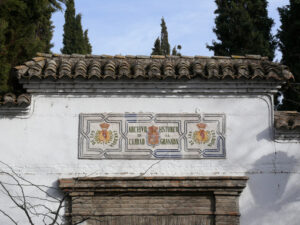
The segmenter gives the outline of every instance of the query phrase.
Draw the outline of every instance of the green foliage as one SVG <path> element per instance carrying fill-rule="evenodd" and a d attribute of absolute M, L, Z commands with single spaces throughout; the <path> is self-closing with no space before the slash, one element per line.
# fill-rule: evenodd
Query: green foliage
<path fill-rule="evenodd" d="M 84 38 L 85 48 L 86 54 L 91 54 L 92 52 L 92 47 L 89 41 L 88 34 L 88 30 L 85 30 L 84 33 Z"/>
<path fill-rule="evenodd" d="M 168 41 L 168 33 L 166 24 L 164 18 L 162 18 L 161 21 L 161 35 L 159 39 L 159 37 L 155 40 L 151 55 L 170 55 L 170 45 Z M 175 46 L 172 50 L 172 55 L 176 55 L 180 56 L 181 54 L 176 50 L 180 50 L 181 49 L 181 45 L 176 46 L 175 44 Z"/>
<path fill-rule="evenodd" d="M 276 42 L 274 38 L 271 34 L 271 29 L 274 23 L 272 19 L 268 17 L 267 6 L 267 0 L 215 0 L 217 7 L 215 14 L 217 14 L 215 21 L 216 26 L 213 30 L 220 42 L 213 41 L 212 45 L 206 47 L 210 50 L 214 51 L 214 55 L 222 55 L 227 56 L 234 55 L 257 54 L 267 56 L 272 60 L 274 57 L 274 53 L 276 46 Z"/>
<path fill-rule="evenodd" d="M 75 7 L 74 2 L 73 0 L 69 0 L 66 2 L 65 19 L 64 29 L 63 40 L 63 49 L 61 49 L 61 52 L 66 54 L 70 54 L 75 52 L 78 50 L 76 49 L 75 48 L 74 43 L 76 43 L 75 38 L 76 38 L 75 33 L 76 22 L 75 11 Z"/>
<path fill-rule="evenodd" d="M 5 20 L 1 19 L 0 20 L 0 93 L 3 92 L 7 92 L 9 91 L 9 87 L 7 83 L 9 76 L 9 74 L 10 64 L 8 63 L 6 58 L 7 52 L 5 44 L 5 39 L 4 32 L 7 28 L 7 23 Z"/>
<path fill-rule="evenodd" d="M 300 86 L 290 83 L 286 85 L 285 90 L 283 90 L 284 97 L 283 100 L 283 104 L 278 106 L 278 110 L 287 110 L 291 111 L 294 110 L 300 112 Z"/>
<path fill-rule="evenodd" d="M 179 52 L 181 49 L 182 48 L 181 45 L 175 45 L 172 50 L 172 55 L 177 56 L 181 56 L 181 53 Z"/>
<path fill-rule="evenodd" d="M 166 24 L 164 20 L 164 18 L 162 18 L 161 21 L 161 49 L 162 55 L 170 55 L 170 45 L 168 41 L 168 33 Z"/>
<path fill-rule="evenodd" d="M 61 8 L 59 3 L 63 0 L 2 0 L 0 3 L 0 46 L 1 50 L 0 61 L 0 92 L 5 92 L 15 90 L 20 88 L 13 78 L 12 69 L 15 66 L 23 63 L 36 55 L 36 52 L 49 52 L 51 47 L 51 41 L 53 29 L 53 26 L 50 19 L 53 12 Z"/>
<path fill-rule="evenodd" d="M 300 82 L 300 24 L 300 1 L 290 0 L 290 5 L 278 9 L 279 11 L 281 22 L 280 30 L 278 32 L 277 36 L 279 40 L 279 47 L 282 53 L 282 63 L 288 66 L 292 72 L 295 77 L 296 82 Z"/>
<path fill-rule="evenodd" d="M 279 47 L 282 53 L 282 63 L 288 66 L 293 74 L 297 83 L 300 83 L 300 21 L 300 0 L 290 0 L 290 5 L 283 7 L 278 9 L 279 11 L 281 23 L 282 23 L 278 32 L 277 37 L 279 40 Z M 295 110 L 300 111 L 300 86 L 293 84 L 289 84 L 287 90 L 285 90 L 284 95 L 283 106 L 281 106 L 281 109 L 288 110 Z"/>
<path fill-rule="evenodd" d="M 158 36 L 157 39 L 156 39 L 154 44 L 154 48 L 152 48 L 152 52 L 151 55 L 162 55 L 161 46 L 160 40 Z"/>
<path fill-rule="evenodd" d="M 85 54 L 85 47 L 86 47 L 84 42 L 83 31 L 81 21 L 82 17 L 81 14 L 77 14 L 75 18 L 75 26 L 74 33 L 75 43 L 72 44 L 74 44 L 73 47 L 75 50 L 75 51 L 71 53 L 74 53 Z"/>
<path fill-rule="evenodd" d="M 175 55 L 175 57 L 178 53 L 177 52 L 176 46 L 174 46 L 172 50 L 172 55 Z"/>
<path fill-rule="evenodd" d="M 76 15 L 75 8 L 74 0 L 67 0 L 66 4 L 65 19 L 64 29 L 63 42 L 63 47 L 61 50 L 62 53 L 67 54 L 77 53 L 80 54 L 87 54 L 91 53 L 92 47 L 89 41 L 88 35 L 88 31 L 83 32 L 82 26 L 81 23 L 81 18 L 82 18 L 81 14 Z"/>

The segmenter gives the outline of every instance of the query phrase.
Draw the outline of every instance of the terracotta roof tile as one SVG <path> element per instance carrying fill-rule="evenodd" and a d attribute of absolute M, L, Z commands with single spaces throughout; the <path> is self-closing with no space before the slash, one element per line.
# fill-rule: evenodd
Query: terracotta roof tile
<path fill-rule="evenodd" d="M 295 111 L 276 111 L 275 114 L 275 127 L 276 129 L 293 130 L 299 130 L 300 132 L 300 113 Z"/>
<path fill-rule="evenodd" d="M 101 79 L 120 79 L 124 77 L 133 79 L 139 77 L 147 79 L 164 79 L 169 77 L 173 79 L 179 79 L 184 78 L 191 79 L 197 76 L 204 79 L 255 79 L 276 80 L 281 81 L 295 79 L 286 66 L 268 61 L 266 58 L 256 55 L 237 56 L 227 57 L 221 56 L 207 57 L 197 56 L 193 57 L 187 56 L 130 56 L 122 56 L 118 55 L 114 56 L 106 55 L 97 56 L 93 55 L 81 55 L 77 54 L 67 55 L 38 53 L 36 57 L 20 66 L 15 67 L 18 75 L 19 79 L 31 79 L 35 78 L 42 79 L 60 79 L 65 78 L 72 79 L 81 78 L 88 79 L 92 78 Z"/>
<path fill-rule="evenodd" d="M 31 96 L 28 94 L 22 94 L 17 97 L 15 94 L 11 93 L 8 93 L 3 96 L 0 95 L 0 108 L 3 107 L 26 107 L 30 105 L 31 101 Z"/>
<path fill-rule="evenodd" d="M 290 141 L 288 140 L 299 142 L 300 140 L 300 113 L 295 111 L 279 111 L 275 112 L 275 138 L 280 141 L 280 140 L 285 141 Z"/>

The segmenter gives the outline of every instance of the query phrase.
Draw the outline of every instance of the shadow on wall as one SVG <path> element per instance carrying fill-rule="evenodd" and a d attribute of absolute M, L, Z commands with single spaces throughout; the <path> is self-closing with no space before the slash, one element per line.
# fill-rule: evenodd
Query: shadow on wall
<path fill-rule="evenodd" d="M 291 175 L 298 161 L 294 157 L 290 157 L 284 152 L 279 152 L 266 155 L 262 157 L 254 163 L 253 168 L 246 172 L 249 177 L 248 186 L 251 193 L 253 197 L 254 204 L 242 217 L 246 224 L 250 224 L 248 222 L 253 220 L 253 218 L 262 218 L 268 214 L 274 212 L 274 213 L 278 212 L 283 209 L 286 205 L 300 200 L 300 188 L 294 188 L 287 193 L 286 188 Z M 255 222 L 251 224 L 256 224 Z"/>
<path fill-rule="evenodd" d="M 52 198 L 59 199 L 59 200 L 64 198 L 65 194 L 63 192 L 59 187 L 59 182 L 58 180 L 52 183 L 52 184 L 46 191 L 47 196 L 51 196 Z"/>
<path fill-rule="evenodd" d="M 269 129 L 269 127 L 265 129 L 261 132 L 256 135 L 256 139 L 258 142 L 262 140 L 272 141 L 272 137 L 271 139 L 272 136 L 271 129 Z"/>

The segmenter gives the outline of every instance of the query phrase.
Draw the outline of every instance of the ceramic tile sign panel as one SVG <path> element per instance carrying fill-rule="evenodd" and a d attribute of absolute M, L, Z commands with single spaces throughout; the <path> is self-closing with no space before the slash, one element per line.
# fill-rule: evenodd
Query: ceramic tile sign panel
<path fill-rule="evenodd" d="M 101 113 L 97 114 L 80 114 L 79 119 L 79 159 L 194 159 L 217 158 L 225 158 L 225 114 L 193 114 L 189 113 L 169 114 L 137 113 L 125 113 L 121 114 L 113 113 Z"/>

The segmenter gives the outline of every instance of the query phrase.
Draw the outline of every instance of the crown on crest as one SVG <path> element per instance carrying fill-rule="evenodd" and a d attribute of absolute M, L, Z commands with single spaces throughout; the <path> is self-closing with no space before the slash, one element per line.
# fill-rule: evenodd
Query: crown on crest
<path fill-rule="evenodd" d="M 197 123 L 197 127 L 200 129 L 205 129 L 207 125 L 208 124 L 203 123 L 199 123 L 198 125 Z"/>
<path fill-rule="evenodd" d="M 100 127 L 103 129 L 108 129 L 110 125 L 107 123 L 103 123 L 99 125 L 101 126 Z"/>
<path fill-rule="evenodd" d="M 148 131 L 152 132 L 156 132 L 158 129 L 159 128 L 153 125 L 147 128 L 150 130 Z"/>

